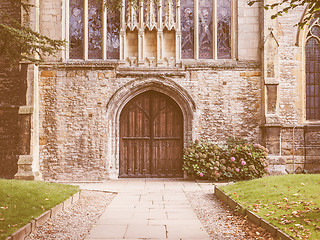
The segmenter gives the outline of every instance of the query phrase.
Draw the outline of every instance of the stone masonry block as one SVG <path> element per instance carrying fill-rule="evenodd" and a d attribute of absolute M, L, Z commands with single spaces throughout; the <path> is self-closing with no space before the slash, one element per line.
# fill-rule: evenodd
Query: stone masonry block
<path fill-rule="evenodd" d="M 41 71 L 41 72 L 40 76 L 43 77 L 56 77 L 56 71 Z"/>
<path fill-rule="evenodd" d="M 76 193 L 72 196 L 72 204 L 76 203 L 80 198 L 80 191 Z"/>
<path fill-rule="evenodd" d="M 277 239 L 282 240 L 293 240 L 295 239 L 291 237 L 282 231 L 278 229 L 277 230 L 277 236 L 276 234 Z"/>
<path fill-rule="evenodd" d="M 30 233 L 31 233 L 32 228 L 32 224 L 30 223 L 28 223 L 28 224 L 18 230 L 14 233 L 13 233 L 11 237 L 12 237 L 12 240 L 22 240 Z"/>
<path fill-rule="evenodd" d="M 32 114 L 34 110 L 35 109 L 31 106 L 20 106 L 19 109 L 19 114 Z"/>
<path fill-rule="evenodd" d="M 248 210 L 247 213 L 248 219 L 258 226 L 262 225 L 261 224 L 261 218 L 255 214 L 251 211 Z"/>
<path fill-rule="evenodd" d="M 230 196 L 227 201 L 228 206 L 233 210 L 237 208 L 238 205 L 236 201 L 234 201 Z"/>
<path fill-rule="evenodd" d="M 67 209 L 68 208 L 72 205 L 72 197 L 71 197 L 67 199 L 63 202 L 63 210 Z"/>
<path fill-rule="evenodd" d="M 33 159 L 31 155 L 20 155 L 19 158 L 18 164 L 32 164 Z"/>
<path fill-rule="evenodd" d="M 62 213 L 63 207 L 63 203 L 60 204 L 56 206 L 51 209 L 51 218 L 57 216 L 61 211 Z"/>
<path fill-rule="evenodd" d="M 51 215 L 51 210 L 47 211 L 40 215 L 39 217 L 35 218 L 35 222 L 37 228 L 38 227 L 45 223 L 50 217 Z"/>
<path fill-rule="evenodd" d="M 275 227 L 267 221 L 263 219 L 261 219 L 261 227 L 265 229 L 274 236 L 276 236 L 277 232 L 277 228 Z"/>

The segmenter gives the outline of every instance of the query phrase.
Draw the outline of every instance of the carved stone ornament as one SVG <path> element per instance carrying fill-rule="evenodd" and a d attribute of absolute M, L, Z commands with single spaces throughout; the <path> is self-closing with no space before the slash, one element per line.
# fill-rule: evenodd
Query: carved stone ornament
<path fill-rule="evenodd" d="M 149 29 L 151 32 L 156 26 L 156 18 L 155 9 L 155 5 L 153 0 L 147 0 L 146 17 L 145 27 Z"/>
<path fill-rule="evenodd" d="M 137 13 L 137 12 L 132 1 L 129 0 L 128 2 L 127 9 L 128 14 L 127 15 L 127 28 L 128 28 L 132 31 L 136 28 L 138 28 Z"/>
<path fill-rule="evenodd" d="M 165 0 L 164 19 L 164 27 L 165 27 L 169 30 L 171 30 L 175 28 L 175 22 L 174 17 L 175 19 L 174 12 L 173 4 L 172 0 Z"/>

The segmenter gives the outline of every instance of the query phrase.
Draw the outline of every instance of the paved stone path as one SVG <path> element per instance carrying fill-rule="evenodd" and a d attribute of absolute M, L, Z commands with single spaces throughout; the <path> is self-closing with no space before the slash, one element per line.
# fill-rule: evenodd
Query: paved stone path
<path fill-rule="evenodd" d="M 118 194 L 107 208 L 91 231 L 89 235 L 86 239 L 90 240 L 107 239 L 194 239 L 208 240 L 210 239 L 189 203 L 184 193 L 186 191 L 191 191 L 213 189 L 212 184 L 204 183 L 199 183 L 190 181 L 163 179 L 122 179 L 96 184 L 81 184 L 81 189 L 96 190 L 101 190 L 117 192 Z"/>

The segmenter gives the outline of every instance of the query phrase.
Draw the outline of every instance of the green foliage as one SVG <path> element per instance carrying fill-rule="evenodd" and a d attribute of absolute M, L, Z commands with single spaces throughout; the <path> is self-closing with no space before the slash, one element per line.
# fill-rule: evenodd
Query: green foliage
<path fill-rule="evenodd" d="M 264 5 L 264 9 L 266 10 L 273 9 L 277 8 L 277 12 L 270 17 L 274 19 L 285 14 L 294 9 L 301 6 L 306 6 L 306 12 L 302 20 L 296 24 L 301 28 L 302 28 L 309 23 L 309 21 L 313 18 L 318 18 L 320 15 L 320 1 L 318 0 L 281 0 L 283 1 L 278 1 L 274 3 Z M 261 2 L 261 0 L 249 0 L 247 5 L 251 6 L 255 3 L 257 2 Z"/>
<path fill-rule="evenodd" d="M 289 174 L 291 175 L 272 176 L 264 178 L 247 181 L 238 182 L 227 186 L 219 187 L 232 198 L 241 204 L 245 208 L 254 212 L 258 215 L 296 239 L 320 239 L 320 200 L 319 196 L 320 192 L 320 174 Z"/>
<path fill-rule="evenodd" d="M 25 60 L 37 63 L 41 62 L 43 55 L 53 55 L 57 51 L 64 45 L 64 41 L 58 40 L 54 40 L 40 34 L 34 31 L 30 27 L 25 27 L 13 20 L 12 21 L 11 25 L 5 24 L 0 24 L 0 47 L 1 55 L 5 58 L 9 60 L 14 61 Z"/>
<path fill-rule="evenodd" d="M 79 187 L 68 185 L 34 181 L 0 180 L 0 239 L 4 239 L 29 222 L 44 212 L 59 204 L 74 194 L 79 191 Z"/>
<path fill-rule="evenodd" d="M 262 177 L 267 171 L 267 162 L 266 158 L 267 154 L 267 149 L 258 144 L 249 144 L 241 139 L 229 138 L 227 142 L 226 146 L 221 147 L 203 140 L 199 141 L 197 140 L 191 143 L 184 151 L 184 161 L 183 168 L 189 175 L 200 178 L 204 178 L 212 180 L 244 180 Z"/>
<path fill-rule="evenodd" d="M 11 66 L 21 60 L 25 60 L 37 63 L 41 62 L 44 55 L 52 55 L 59 50 L 65 45 L 65 42 L 61 40 L 55 40 L 40 34 L 37 32 L 32 30 L 30 27 L 22 25 L 19 19 L 14 19 L 12 16 L 5 12 L 0 12 L 0 47 L 1 57 L 7 61 Z M 9 0 L 10 4 L 13 9 L 19 9 L 23 8 L 27 12 L 34 6 L 30 5 L 26 2 L 19 0 Z"/>

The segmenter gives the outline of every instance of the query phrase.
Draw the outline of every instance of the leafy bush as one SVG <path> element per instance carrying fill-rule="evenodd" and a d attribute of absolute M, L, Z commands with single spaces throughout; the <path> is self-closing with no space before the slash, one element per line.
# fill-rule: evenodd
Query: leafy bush
<path fill-rule="evenodd" d="M 203 140 L 199 141 L 197 140 L 191 143 L 184 151 L 184 160 L 183 169 L 191 176 L 214 180 L 247 180 L 261 177 L 268 171 L 267 166 L 268 164 L 266 159 L 268 150 L 264 147 L 258 144 L 248 144 L 242 139 L 228 138 L 226 146 L 219 146 Z"/>

